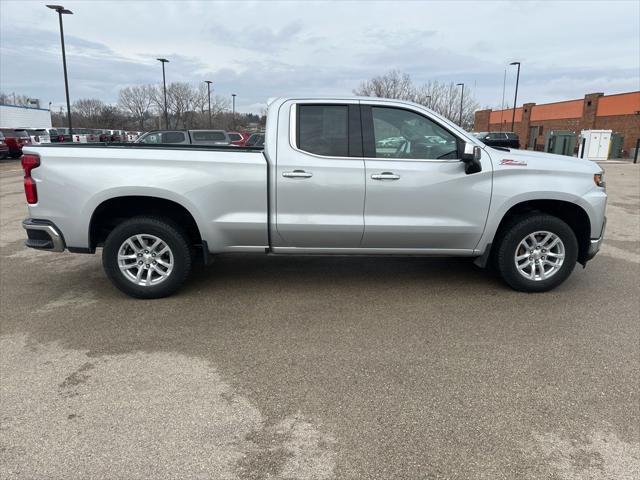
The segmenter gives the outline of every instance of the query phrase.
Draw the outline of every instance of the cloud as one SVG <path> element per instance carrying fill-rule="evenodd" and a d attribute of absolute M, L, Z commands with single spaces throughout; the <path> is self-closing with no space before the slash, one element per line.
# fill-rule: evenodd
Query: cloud
<path fill-rule="evenodd" d="M 611 93 L 639 88 L 639 3 L 611 1 L 597 16 L 575 8 L 575 2 L 555 2 L 554 15 L 571 17 L 561 28 L 545 23 L 544 3 L 455 3 L 454 8 L 464 4 L 465 15 L 452 14 L 452 2 L 297 2 L 134 2 L 124 10 L 106 2 L 67 2 L 75 14 L 65 23 L 71 99 L 92 97 L 115 103 L 120 88 L 127 85 L 161 82 L 161 68 L 155 57 L 168 57 L 167 80 L 196 83 L 212 79 L 216 96 L 237 93 L 237 111 L 254 111 L 271 96 L 307 94 L 348 95 L 362 81 L 395 68 L 410 74 L 416 84 L 431 80 L 464 82 L 482 105 L 498 105 L 501 100 L 504 67 L 514 58 L 523 62 L 519 96 L 522 101 L 542 102 L 578 98 L 591 91 Z M 16 2 L 2 0 L 0 22 L 0 89 L 63 104 L 64 89 L 57 23 L 41 2 Z M 515 70 L 508 66 L 506 98 L 514 91 Z"/>

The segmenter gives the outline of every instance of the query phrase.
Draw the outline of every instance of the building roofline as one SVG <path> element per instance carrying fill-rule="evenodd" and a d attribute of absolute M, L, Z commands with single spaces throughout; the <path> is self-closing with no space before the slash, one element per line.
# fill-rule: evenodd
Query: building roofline
<path fill-rule="evenodd" d="M 7 107 L 15 108 L 19 108 L 31 110 L 48 111 L 50 112 L 50 109 L 48 109 L 33 107 L 24 106 L 16 105 L 4 104 L 0 103 L 0 106 Z"/>

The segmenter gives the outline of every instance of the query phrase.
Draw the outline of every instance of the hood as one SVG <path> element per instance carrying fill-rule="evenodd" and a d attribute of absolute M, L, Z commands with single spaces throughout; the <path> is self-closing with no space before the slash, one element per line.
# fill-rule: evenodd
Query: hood
<path fill-rule="evenodd" d="M 584 159 L 562 155 L 526 150 L 510 149 L 510 151 L 505 151 L 489 147 L 485 147 L 494 162 L 494 167 L 500 167 L 503 160 L 513 160 L 517 162 L 523 162 L 527 165 L 517 165 L 542 170 L 572 171 L 590 173 L 597 173 L 603 170 L 597 163 Z"/>

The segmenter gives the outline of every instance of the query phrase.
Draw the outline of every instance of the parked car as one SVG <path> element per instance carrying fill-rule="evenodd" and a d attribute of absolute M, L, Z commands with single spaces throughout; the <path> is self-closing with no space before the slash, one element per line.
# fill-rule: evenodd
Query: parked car
<path fill-rule="evenodd" d="M 35 145 L 40 144 L 44 144 L 51 143 L 50 135 L 46 129 L 28 129 L 28 128 L 24 130 L 26 130 L 30 137 L 31 143 Z"/>
<path fill-rule="evenodd" d="M 231 144 L 238 146 L 244 146 L 249 137 L 248 133 L 244 132 L 228 132 L 228 135 L 231 141 Z"/>
<path fill-rule="evenodd" d="M 220 146 L 230 145 L 231 143 L 229 136 L 224 130 L 159 130 L 145 133 L 137 139 L 135 143 L 152 144 L 186 144 Z"/>
<path fill-rule="evenodd" d="M 486 145 L 494 147 L 512 148 L 519 149 L 520 147 L 520 143 L 518 135 L 513 132 L 477 132 L 473 134 Z"/>
<path fill-rule="evenodd" d="M 74 142 L 73 137 L 70 133 L 69 129 L 65 127 L 58 127 L 55 129 L 58 134 L 58 141 L 59 143 L 70 142 Z"/>
<path fill-rule="evenodd" d="M 105 273 L 117 288 L 134 297 L 155 298 L 172 294 L 186 281 L 194 261 L 223 253 L 459 256 L 473 258 L 478 266 L 495 265 L 503 280 L 517 291 L 547 292 L 567 279 L 578 262 L 584 265 L 600 250 L 605 227 L 606 194 L 602 170 L 594 161 L 538 152 L 493 149 L 448 120 L 421 105 L 391 100 L 351 98 L 319 99 L 276 99 L 268 106 L 265 150 L 219 146 L 136 144 L 127 147 L 93 146 L 34 146 L 26 148 L 22 161 L 29 216 L 23 223 L 29 247 L 45 250 L 93 253 L 100 246 Z M 402 137 L 404 144 L 392 152 L 377 143 L 381 136 Z M 441 137 L 439 142 L 425 142 L 426 137 Z M 187 138 L 190 132 L 169 132 Z"/>
<path fill-rule="evenodd" d="M 23 146 L 32 144 L 29 134 L 23 129 L 2 128 L 0 130 L 3 134 L 5 138 L 5 142 L 9 149 L 9 156 L 13 158 L 19 158 L 22 154 Z"/>
<path fill-rule="evenodd" d="M 252 133 L 245 143 L 245 146 L 249 147 L 250 146 L 256 147 L 260 147 L 264 145 L 265 136 L 264 133 Z"/>
<path fill-rule="evenodd" d="M 0 159 L 4 159 L 8 157 L 9 155 L 9 148 L 6 143 L 5 140 L 4 134 L 0 131 Z"/>
<path fill-rule="evenodd" d="M 52 128 L 47 129 L 47 130 L 51 143 L 60 143 L 65 141 L 65 137 L 59 129 L 53 128 Z"/>
<path fill-rule="evenodd" d="M 126 132 L 125 137 L 124 137 L 126 142 L 134 142 L 139 138 L 142 133 L 143 132 L 133 131 L 130 131 Z"/>

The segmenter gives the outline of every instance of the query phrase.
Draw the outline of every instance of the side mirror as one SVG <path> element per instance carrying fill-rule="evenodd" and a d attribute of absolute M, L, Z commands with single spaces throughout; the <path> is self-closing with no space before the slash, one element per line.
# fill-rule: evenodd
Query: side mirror
<path fill-rule="evenodd" d="M 481 160 L 482 151 L 480 147 L 475 145 L 471 143 L 465 143 L 461 159 L 465 164 L 465 173 L 468 174 L 479 173 L 482 169 L 480 160 Z"/>

